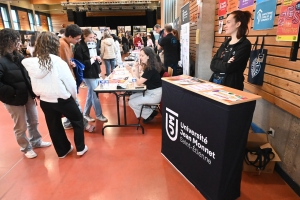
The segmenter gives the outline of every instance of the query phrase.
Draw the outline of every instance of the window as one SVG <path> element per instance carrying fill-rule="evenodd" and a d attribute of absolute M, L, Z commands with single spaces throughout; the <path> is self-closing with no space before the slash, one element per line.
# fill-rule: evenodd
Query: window
<path fill-rule="evenodd" d="M 165 11 L 165 24 L 171 23 L 175 20 L 176 10 L 177 9 L 176 6 L 176 0 L 166 0 L 165 2 L 164 0 L 165 9 L 164 7 Z"/>
<path fill-rule="evenodd" d="M 30 27 L 31 31 L 34 31 L 34 21 L 33 14 L 30 12 L 28 12 L 28 15 Z"/>
<path fill-rule="evenodd" d="M 16 30 L 20 30 L 20 24 L 19 19 L 17 13 L 17 11 L 13 9 L 12 8 L 11 13 L 14 26 L 15 31 Z"/>
<path fill-rule="evenodd" d="M 7 8 L 3 7 L 1 7 L 2 21 L 3 19 L 4 28 L 10 28 L 10 22 L 7 10 Z"/>
<path fill-rule="evenodd" d="M 50 33 L 51 32 L 53 32 L 52 20 L 51 19 L 48 15 L 47 17 L 48 25 Z"/>
<path fill-rule="evenodd" d="M 37 26 L 41 26 L 40 18 L 39 14 L 35 14 L 36 24 Z"/>

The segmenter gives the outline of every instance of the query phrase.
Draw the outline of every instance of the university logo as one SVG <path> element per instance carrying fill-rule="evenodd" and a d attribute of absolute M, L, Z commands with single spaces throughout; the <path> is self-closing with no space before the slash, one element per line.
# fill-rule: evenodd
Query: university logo
<path fill-rule="evenodd" d="M 263 12 L 260 8 L 257 13 L 257 18 L 258 24 L 259 24 L 262 18 L 262 12 Z"/>
<path fill-rule="evenodd" d="M 166 120 L 165 124 L 166 132 L 168 136 L 172 141 L 176 141 L 176 140 L 178 136 L 178 113 L 177 113 L 170 109 L 166 107 Z"/>

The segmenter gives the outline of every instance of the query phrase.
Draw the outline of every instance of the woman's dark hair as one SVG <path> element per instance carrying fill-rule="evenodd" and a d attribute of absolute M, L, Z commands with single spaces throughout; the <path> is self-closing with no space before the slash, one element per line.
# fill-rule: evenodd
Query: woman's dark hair
<path fill-rule="evenodd" d="M 33 47 L 35 46 L 36 38 L 35 34 L 34 36 L 33 34 L 30 39 L 30 46 Z"/>
<path fill-rule="evenodd" d="M 153 49 L 149 47 L 145 47 L 140 51 L 144 51 L 144 52 L 149 58 L 146 64 L 145 69 L 147 68 L 151 70 L 154 69 L 158 71 L 159 72 L 161 72 L 162 68 L 161 62 L 159 63 L 155 53 Z"/>
<path fill-rule="evenodd" d="M 117 40 L 120 44 L 120 40 L 119 37 L 114 34 L 111 34 L 111 35 L 113 38 L 115 42 Z"/>
<path fill-rule="evenodd" d="M 156 54 L 156 58 L 158 62 L 158 64 L 159 64 L 161 69 L 160 71 L 162 71 L 162 70 L 165 71 L 166 71 L 166 69 L 161 61 L 161 59 L 159 55 L 160 54 Z"/>
<path fill-rule="evenodd" d="M 58 53 L 59 45 L 60 45 L 58 36 L 50 32 L 43 32 L 38 35 L 36 42 L 34 54 L 36 55 L 39 60 L 38 62 L 40 66 L 40 69 L 44 69 L 50 71 L 51 71 L 52 67 L 52 62 L 50 56 L 50 54 L 58 55 Z"/>
<path fill-rule="evenodd" d="M 239 22 L 240 22 L 240 26 L 238 28 L 237 35 L 237 39 L 241 39 L 239 38 L 243 37 L 248 34 L 249 30 L 248 27 L 248 23 L 250 22 L 252 14 L 248 11 L 235 10 L 229 15 L 233 15 L 233 19 L 234 18 L 236 23 Z"/>
<path fill-rule="evenodd" d="M 5 56 L 12 61 L 16 61 L 16 60 L 20 54 L 16 49 L 11 52 L 11 50 L 14 46 L 18 45 L 17 44 L 20 40 L 20 36 L 19 32 L 13 29 L 7 28 L 5 28 L 0 31 L 0 57 Z M 12 56 L 11 54 L 12 52 Z"/>

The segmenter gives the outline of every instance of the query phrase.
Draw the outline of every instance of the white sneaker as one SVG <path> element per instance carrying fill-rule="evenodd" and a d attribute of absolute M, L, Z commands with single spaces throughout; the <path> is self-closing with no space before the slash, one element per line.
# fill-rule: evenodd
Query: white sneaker
<path fill-rule="evenodd" d="M 47 147 L 51 146 L 52 143 L 50 142 L 46 142 L 42 141 L 38 146 L 34 146 L 33 148 L 40 148 Z"/>
<path fill-rule="evenodd" d="M 73 148 L 72 144 L 71 146 L 70 149 L 64 156 L 58 157 L 61 158 L 65 158 L 71 151 L 72 153 Z"/>
<path fill-rule="evenodd" d="M 86 144 L 84 150 L 77 152 L 77 155 L 80 156 L 84 155 L 88 150 L 88 146 L 87 148 Z"/>
<path fill-rule="evenodd" d="M 25 153 L 25 155 L 26 157 L 31 159 L 32 158 L 38 157 L 37 156 L 37 154 L 32 150 L 28 151 Z"/>
<path fill-rule="evenodd" d="M 107 122 L 108 120 L 102 113 L 98 118 L 97 116 L 97 120 L 104 121 L 102 122 Z"/>
<path fill-rule="evenodd" d="M 92 122 L 94 122 L 96 120 L 92 118 L 88 115 L 84 115 L 84 117 L 87 121 Z"/>

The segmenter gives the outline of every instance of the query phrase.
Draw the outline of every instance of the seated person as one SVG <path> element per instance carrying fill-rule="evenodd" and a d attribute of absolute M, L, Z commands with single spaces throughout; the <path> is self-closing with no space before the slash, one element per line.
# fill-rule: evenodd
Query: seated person
<path fill-rule="evenodd" d="M 162 95 L 162 83 L 160 73 L 162 69 L 162 65 L 158 63 L 156 56 L 152 48 L 148 47 L 144 47 L 140 52 L 140 60 L 143 71 L 140 75 L 138 70 L 133 70 L 138 68 L 138 63 L 135 63 L 133 67 L 126 66 L 126 67 L 134 78 L 135 76 L 137 80 L 136 83 L 138 87 L 143 84 L 147 86 L 147 91 L 146 89 L 145 94 L 141 93 L 136 93 L 130 96 L 129 101 L 129 105 L 133 110 L 137 118 L 140 116 L 140 112 L 141 110 L 142 104 L 153 104 L 160 103 Z M 144 108 L 141 116 L 144 118 L 143 122 L 146 123 L 150 122 L 158 113 L 157 111 L 150 108 Z"/>

